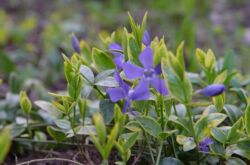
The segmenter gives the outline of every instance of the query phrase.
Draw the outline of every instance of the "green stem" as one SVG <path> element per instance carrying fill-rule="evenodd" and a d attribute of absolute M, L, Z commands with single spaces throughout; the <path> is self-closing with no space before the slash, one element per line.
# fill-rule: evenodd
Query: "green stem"
<path fill-rule="evenodd" d="M 199 143 L 197 138 L 196 135 L 194 128 L 194 123 L 193 122 L 191 110 L 189 106 L 189 105 L 186 104 L 186 108 L 189 120 L 191 123 L 191 133 L 194 139 L 196 145 L 197 159 L 197 165 L 201 164 L 200 163 L 199 152 L 198 147 L 198 143 Z"/>
<path fill-rule="evenodd" d="M 150 155 L 152 160 L 153 165 L 155 162 L 154 156 L 152 152 L 152 149 L 149 142 L 148 136 L 145 134 L 145 136 L 148 148 L 149 148 Z"/>
<path fill-rule="evenodd" d="M 160 161 L 162 148 L 163 146 L 163 142 L 161 140 L 160 144 L 157 157 L 156 164 L 157 165 L 159 165 Z"/>
<path fill-rule="evenodd" d="M 175 135 L 171 135 L 171 138 L 172 146 L 175 157 L 176 158 L 178 159 L 178 156 L 176 152 L 174 140 L 173 136 Z"/>

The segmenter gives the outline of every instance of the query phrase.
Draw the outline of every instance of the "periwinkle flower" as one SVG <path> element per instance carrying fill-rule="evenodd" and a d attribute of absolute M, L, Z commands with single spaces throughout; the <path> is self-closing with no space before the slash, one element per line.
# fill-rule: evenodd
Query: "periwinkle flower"
<path fill-rule="evenodd" d="M 199 141 L 198 148 L 199 146 L 199 151 L 206 153 L 210 152 L 209 151 L 209 145 L 213 144 L 215 142 L 210 138 L 208 137 L 204 139 L 200 142 Z"/>
<path fill-rule="evenodd" d="M 149 46 L 150 44 L 150 36 L 148 30 L 145 30 L 144 34 L 143 39 L 142 41 L 145 46 Z"/>
<path fill-rule="evenodd" d="M 116 102 L 123 99 L 125 100 L 125 102 L 123 106 L 123 113 L 127 112 L 127 110 L 130 110 L 131 103 L 132 101 L 141 100 L 147 100 L 149 97 L 150 96 L 149 85 L 148 81 L 142 79 L 134 89 L 131 88 L 127 83 L 123 81 L 118 72 L 115 72 L 114 77 L 119 84 L 119 87 L 107 89 L 107 92 L 112 102 Z"/>
<path fill-rule="evenodd" d="M 226 87 L 222 84 L 211 84 L 213 85 L 208 85 L 208 86 L 202 89 L 197 91 L 197 93 L 199 93 L 206 96 L 210 97 L 219 95 L 224 92 L 225 88 Z"/>
<path fill-rule="evenodd" d="M 117 69 L 122 69 L 122 66 L 124 62 L 124 57 L 122 48 L 119 44 L 115 43 L 111 43 L 109 46 L 109 49 L 111 53 L 116 57 L 113 59 L 115 64 L 116 64 Z"/>
<path fill-rule="evenodd" d="M 123 64 L 123 69 L 125 74 L 127 78 L 131 80 L 139 78 L 141 78 L 141 80 L 145 80 L 144 79 L 150 83 L 158 92 L 164 95 L 167 95 L 168 92 L 164 81 L 158 76 L 161 74 L 161 68 L 160 64 L 155 67 L 153 67 L 153 54 L 151 48 L 148 46 L 143 50 L 139 56 L 139 60 L 143 66 L 145 68 L 140 67 L 135 65 L 130 62 L 127 62 Z"/>
<path fill-rule="evenodd" d="M 71 40 L 73 48 L 75 52 L 80 53 L 81 51 L 79 41 L 77 38 L 74 34 L 73 32 L 71 35 Z"/>

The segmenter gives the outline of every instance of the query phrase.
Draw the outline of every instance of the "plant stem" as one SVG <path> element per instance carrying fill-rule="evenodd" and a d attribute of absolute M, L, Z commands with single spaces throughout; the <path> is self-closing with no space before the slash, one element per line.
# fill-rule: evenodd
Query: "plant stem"
<path fill-rule="evenodd" d="M 149 150 L 152 161 L 153 165 L 155 162 L 154 155 L 153 155 L 151 147 L 149 141 L 148 137 L 145 132 L 145 136 L 146 140 Z"/>
<path fill-rule="evenodd" d="M 174 140 L 173 136 L 175 135 L 171 135 L 171 141 L 173 149 L 173 151 L 176 159 L 177 158 L 178 160 L 178 156 L 175 149 L 175 146 L 174 143 L 175 145 Z"/>
<path fill-rule="evenodd" d="M 16 164 L 17 165 L 27 165 L 38 162 L 53 161 L 62 161 L 72 163 L 76 165 L 83 165 L 83 164 L 76 161 L 70 160 L 71 159 L 57 158 L 46 158 L 44 159 L 36 159 L 20 163 Z"/>
<path fill-rule="evenodd" d="M 161 140 L 160 144 L 157 157 L 156 164 L 157 165 L 159 165 L 160 161 L 162 148 L 163 146 L 163 142 Z"/>
<path fill-rule="evenodd" d="M 189 106 L 189 105 L 186 104 L 186 108 L 189 120 L 191 123 L 191 132 L 194 139 L 196 145 L 197 159 L 197 165 L 201 164 L 200 163 L 199 152 L 198 147 L 198 143 L 199 143 L 197 138 L 196 135 L 194 128 L 194 126 L 192 116 L 191 110 Z"/>

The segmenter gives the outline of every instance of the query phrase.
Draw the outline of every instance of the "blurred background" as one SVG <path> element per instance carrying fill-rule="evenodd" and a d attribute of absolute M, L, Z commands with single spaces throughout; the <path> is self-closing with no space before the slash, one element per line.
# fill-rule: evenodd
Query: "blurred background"
<path fill-rule="evenodd" d="M 236 67 L 244 73 L 249 73 L 250 65 L 250 0 L 212 0 L 208 1 L 194 0 L 145 0 L 141 1 L 129 0 L 24 0 L 0 0 L 0 79 L 3 79 L 3 84 L 0 88 L 0 97 L 5 97 L 6 92 L 18 93 L 21 88 L 35 89 L 31 94 L 33 99 L 48 97 L 46 92 L 64 89 L 65 85 L 63 75 L 63 60 L 60 52 L 63 52 L 70 55 L 73 51 L 71 46 L 70 35 L 73 31 L 79 39 L 85 40 L 92 45 L 98 46 L 100 42 L 99 36 L 103 34 L 108 34 L 119 27 L 125 26 L 129 29 L 127 12 L 129 11 L 139 23 L 147 10 L 148 12 L 148 29 L 151 36 L 164 36 L 167 44 L 169 48 L 175 49 L 180 42 L 184 40 L 186 52 L 188 59 L 194 58 L 195 48 L 199 47 L 205 50 L 209 48 L 213 49 L 217 57 L 230 54 L 235 62 Z M 189 70 L 195 70 L 197 64 L 190 59 Z"/>

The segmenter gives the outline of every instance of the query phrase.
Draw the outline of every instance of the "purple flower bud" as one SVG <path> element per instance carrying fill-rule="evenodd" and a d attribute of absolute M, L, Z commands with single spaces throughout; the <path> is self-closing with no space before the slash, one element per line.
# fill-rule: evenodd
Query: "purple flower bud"
<path fill-rule="evenodd" d="M 74 34 L 73 32 L 71 35 L 71 39 L 72 45 L 74 49 L 75 52 L 80 53 L 81 51 L 79 41 L 75 35 Z"/>
<path fill-rule="evenodd" d="M 219 95 L 224 92 L 225 88 L 226 87 L 222 84 L 211 84 L 213 85 L 208 85 L 208 86 L 202 89 L 197 91 L 197 93 L 210 97 Z"/>
<path fill-rule="evenodd" d="M 150 38 L 149 33 L 146 29 L 144 33 L 143 40 L 142 41 L 145 46 L 149 46 L 150 44 Z"/>

